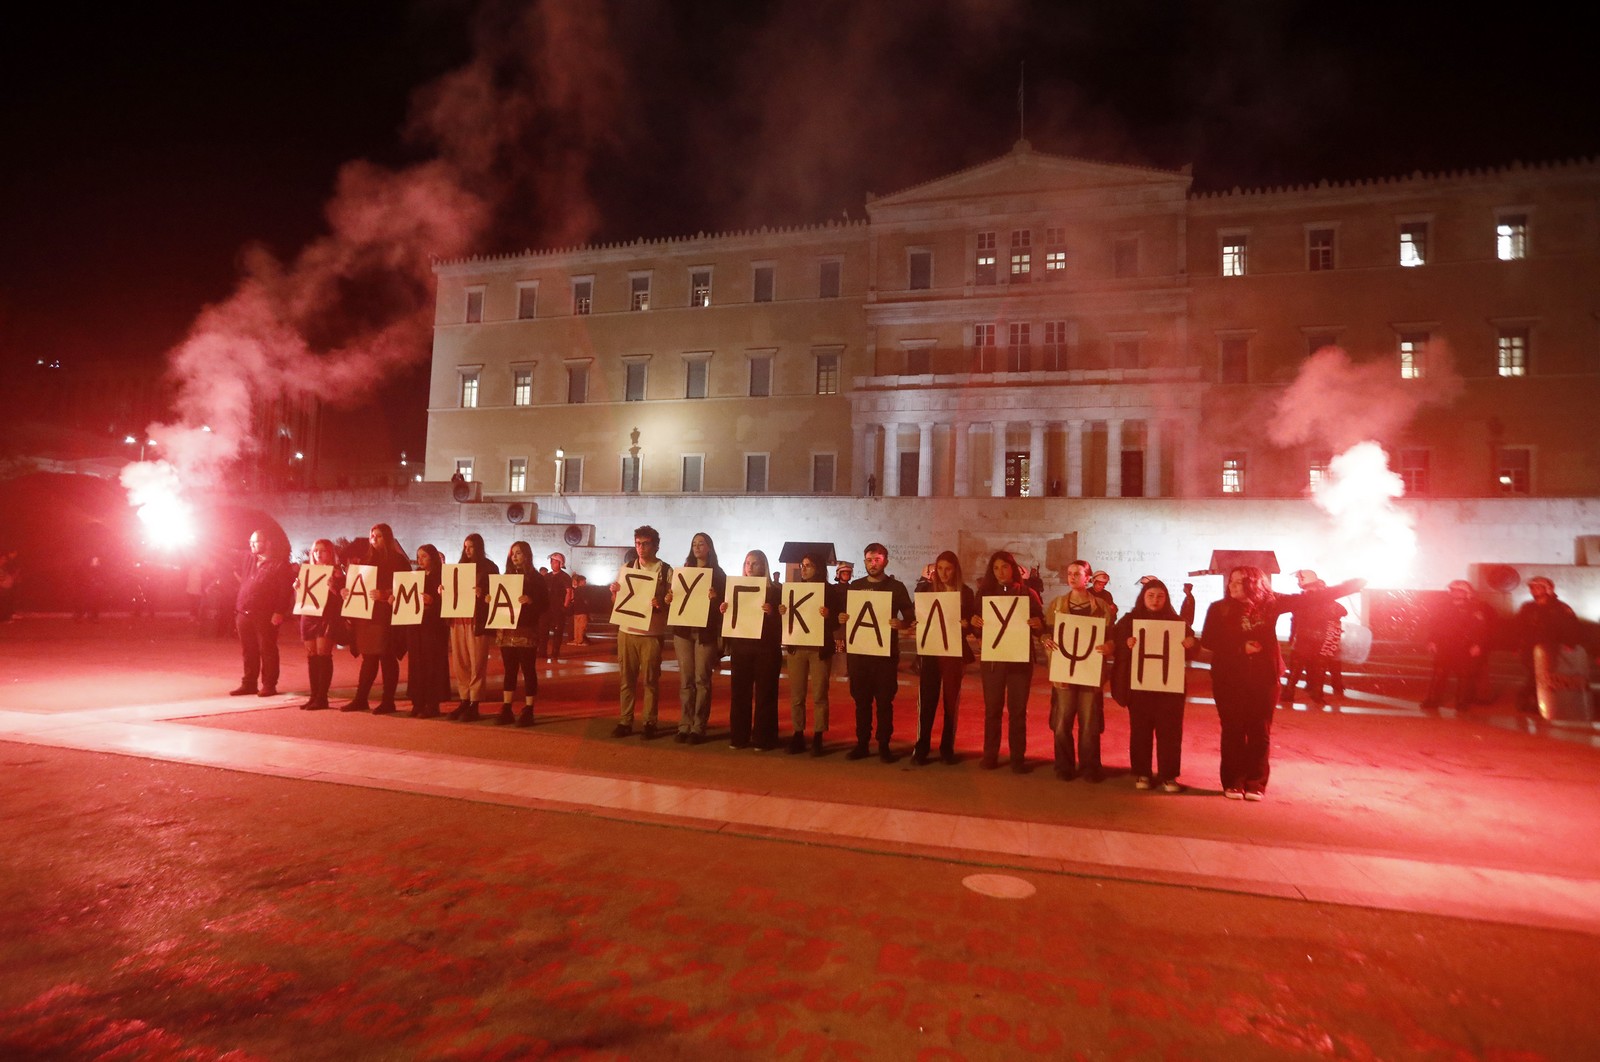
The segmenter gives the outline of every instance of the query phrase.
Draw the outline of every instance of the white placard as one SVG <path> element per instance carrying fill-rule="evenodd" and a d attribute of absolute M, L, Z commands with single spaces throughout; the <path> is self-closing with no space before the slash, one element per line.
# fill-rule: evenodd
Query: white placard
<path fill-rule="evenodd" d="M 981 599 L 980 658 L 983 662 L 1027 662 L 1031 660 L 1031 647 L 1029 635 L 1030 599 L 1026 594 L 985 596 Z"/>
<path fill-rule="evenodd" d="M 940 657 L 963 657 L 964 644 L 961 623 L 961 591 L 925 591 L 914 594 L 915 611 L 918 623 L 917 650 L 919 656 Z"/>
<path fill-rule="evenodd" d="M 333 566 L 307 563 L 301 563 L 300 568 L 296 601 L 293 611 L 295 615 L 322 616 L 327 603 L 333 571 Z"/>
<path fill-rule="evenodd" d="M 1104 658 L 1097 648 L 1106 640 L 1105 618 L 1073 615 L 1057 612 L 1053 614 L 1053 638 L 1057 648 L 1050 656 L 1050 669 L 1049 680 L 1054 683 L 1063 683 L 1098 688 L 1102 685 Z"/>
<path fill-rule="evenodd" d="M 346 618 L 368 620 L 372 619 L 374 602 L 373 594 L 377 588 L 378 570 L 375 565 L 350 565 L 347 570 L 347 580 L 346 589 L 348 594 L 341 614 Z"/>
<path fill-rule="evenodd" d="M 684 567 L 675 569 L 670 579 L 672 599 L 669 603 L 668 625 L 696 628 L 707 627 L 710 617 L 710 593 L 713 587 L 713 568 Z"/>
<path fill-rule="evenodd" d="M 1174 693 L 1184 693 L 1186 653 L 1183 644 L 1186 634 L 1186 626 L 1182 621 L 1159 620 L 1135 620 L 1132 625 L 1134 646 L 1131 650 L 1130 689 Z"/>
<path fill-rule="evenodd" d="M 658 581 L 654 573 L 634 568 L 624 568 L 619 573 L 617 581 L 619 588 L 615 597 L 611 621 L 622 632 L 643 635 L 650 634 L 654 615 L 653 603 Z"/>
<path fill-rule="evenodd" d="M 441 588 L 441 617 L 446 619 L 463 618 L 474 618 L 477 601 L 477 566 L 473 564 L 446 564 L 442 566 Z"/>
<path fill-rule="evenodd" d="M 822 615 L 826 594 L 826 584 L 819 582 L 798 582 L 785 584 L 783 591 L 782 641 L 783 645 L 820 646 L 824 644 L 826 621 Z"/>
<path fill-rule="evenodd" d="M 412 571 L 410 572 L 397 572 L 393 575 L 391 610 L 391 623 L 399 626 L 420 625 L 422 617 L 425 571 Z"/>
<path fill-rule="evenodd" d="M 762 605 L 766 602 L 769 580 L 763 577 L 728 577 L 725 588 L 727 611 L 723 613 L 723 638 L 756 639 L 761 638 L 764 616 Z"/>
<path fill-rule="evenodd" d="M 852 590 L 847 591 L 845 638 L 847 652 L 854 655 L 885 657 L 892 655 L 893 632 L 890 626 L 893 606 L 893 594 L 888 591 Z"/>
<path fill-rule="evenodd" d="M 486 629 L 507 630 L 516 628 L 523 606 L 520 599 L 523 595 L 524 574 L 519 573 L 507 574 L 494 574 L 489 576 L 488 603 L 488 612 L 485 624 Z"/>

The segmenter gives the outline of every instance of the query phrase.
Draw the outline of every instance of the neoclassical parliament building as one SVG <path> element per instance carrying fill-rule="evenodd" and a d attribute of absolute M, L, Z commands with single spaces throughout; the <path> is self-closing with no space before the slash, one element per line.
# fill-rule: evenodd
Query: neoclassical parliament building
<path fill-rule="evenodd" d="M 1021 141 L 1003 157 L 866 202 L 864 220 L 539 251 L 439 262 L 425 478 L 444 481 L 458 471 L 492 496 L 615 494 L 1292 498 L 1307 494 L 1340 444 L 1333 436 L 1279 446 L 1266 431 L 1279 399 L 1310 357 L 1328 346 L 1344 351 L 1369 389 L 1377 438 L 1412 497 L 1600 496 L 1600 163 L 1579 161 L 1220 192 L 1195 191 L 1192 174 L 1049 155 Z M 1339 412 L 1337 428 L 1361 434 L 1369 402 Z"/>

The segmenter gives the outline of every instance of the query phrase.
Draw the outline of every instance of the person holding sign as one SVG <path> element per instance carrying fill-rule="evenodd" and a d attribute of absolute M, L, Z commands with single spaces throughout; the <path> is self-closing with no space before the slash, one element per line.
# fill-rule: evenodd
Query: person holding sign
<path fill-rule="evenodd" d="M 1137 621 L 1183 622 L 1171 603 L 1165 583 L 1155 578 L 1144 579 L 1133 608 L 1116 622 L 1112 638 L 1115 654 L 1112 679 L 1113 697 L 1129 711 L 1129 754 L 1135 789 L 1146 790 L 1158 785 L 1166 793 L 1180 793 L 1184 788 L 1179 781 L 1185 696 L 1181 689 L 1183 674 L 1181 653 L 1177 662 L 1177 680 L 1181 688 L 1176 692 L 1149 688 L 1159 682 L 1141 683 L 1143 669 L 1152 666 L 1154 656 L 1138 637 Z M 1186 624 L 1181 642 L 1185 651 L 1195 648 L 1197 641 Z M 1152 776 L 1152 743 L 1155 747 L 1157 770 Z"/>
<path fill-rule="evenodd" d="M 243 677 L 239 686 L 229 693 L 234 696 L 251 695 L 274 696 L 280 669 L 278 643 L 280 625 L 294 608 L 293 574 L 288 563 L 288 545 L 274 532 L 258 529 L 249 537 L 250 557 L 240 576 L 240 585 L 236 600 L 236 626 L 242 653 Z"/>
<path fill-rule="evenodd" d="M 979 613 L 971 623 L 980 636 L 980 669 L 985 705 L 984 751 L 980 764 L 985 770 L 997 768 L 1002 715 L 1009 716 L 1008 743 L 1012 771 L 1020 774 L 1026 772 L 1026 704 L 1033 671 L 1032 634 L 1043 629 L 1043 609 L 1038 596 L 1024 583 L 1014 556 L 1003 549 L 992 554 L 985 574 L 978 580 Z"/>
<path fill-rule="evenodd" d="M 1052 681 L 1051 727 L 1054 735 L 1055 773 L 1060 780 L 1070 780 L 1079 774 L 1092 784 L 1103 780 L 1099 738 L 1103 730 L 1103 683 L 1097 678 L 1092 684 Z M 1104 659 L 1114 651 L 1108 634 L 1114 617 L 1114 608 L 1092 590 L 1092 567 L 1086 560 L 1075 560 L 1067 566 L 1068 593 L 1053 599 L 1047 610 L 1050 632 L 1058 631 L 1060 617 L 1096 620 L 1104 640 L 1092 650 Z M 1044 642 L 1049 653 L 1065 653 L 1068 647 L 1057 644 L 1053 633 Z M 1077 741 L 1074 747 L 1073 723 L 1077 725 Z"/>
<path fill-rule="evenodd" d="M 300 634 L 306 649 L 310 696 L 300 707 L 305 710 L 322 710 L 330 707 L 327 697 L 333 677 L 334 667 L 332 655 L 335 643 L 335 628 L 339 622 L 342 603 L 341 594 L 344 584 L 344 574 L 338 563 L 335 547 L 329 539 L 316 539 L 311 552 L 311 565 L 329 569 L 329 574 L 321 586 L 303 585 L 304 575 L 296 579 L 294 586 L 296 598 L 309 604 L 320 597 L 323 603 L 320 612 L 301 614 L 299 621 Z"/>
<path fill-rule="evenodd" d="M 450 661 L 460 702 L 449 718 L 454 721 L 466 721 L 469 715 L 474 719 L 478 718 L 479 704 L 486 686 L 488 654 L 493 638 L 485 629 L 488 607 L 489 576 L 499 574 L 499 565 L 487 557 L 482 535 L 471 533 L 464 538 L 458 565 L 472 565 L 471 579 L 461 575 L 462 585 L 450 589 L 472 599 L 472 614 L 449 618 Z"/>
<path fill-rule="evenodd" d="M 910 595 L 903 583 L 886 572 L 888 549 L 875 541 L 864 548 L 865 575 L 848 584 L 847 607 L 839 618 L 846 645 L 850 691 L 856 707 L 856 745 L 846 756 L 854 761 L 869 756 L 875 710 L 880 761 L 891 764 L 895 758 L 890 745 L 893 729 L 893 702 L 898 683 L 899 631 L 913 626 L 914 610 Z"/>
<path fill-rule="evenodd" d="M 798 580 L 789 584 L 788 591 L 794 600 L 812 590 L 821 595 L 821 607 L 818 614 L 818 632 L 821 636 L 818 644 L 791 644 L 787 646 L 791 708 L 792 734 L 788 747 L 789 754 L 800 754 L 806 749 L 807 697 L 811 700 L 814 729 L 811 739 L 812 755 L 822 755 L 828 722 L 831 663 L 835 650 L 833 631 L 834 618 L 844 609 L 843 588 L 826 582 L 826 564 L 817 554 L 807 553 L 801 557 Z M 786 604 L 779 608 L 786 624 L 792 621 Z"/>
<path fill-rule="evenodd" d="M 671 567 L 657 557 L 660 542 L 659 531 L 645 524 L 634 531 L 634 558 L 628 561 L 611 587 L 613 598 L 612 621 L 617 624 L 620 677 L 620 718 L 611 735 L 617 738 L 632 735 L 636 701 L 643 699 L 643 737 L 649 741 L 656 733 L 662 642 L 666 627 L 667 608 L 665 597 L 670 588 Z"/>
<path fill-rule="evenodd" d="M 521 576 L 521 592 L 516 596 L 516 626 L 497 629 L 495 635 L 503 668 L 502 706 L 495 721 L 497 726 L 515 724 L 520 727 L 531 727 L 534 723 L 534 704 L 538 691 L 538 670 L 545 631 L 548 584 L 542 574 L 534 569 L 530 543 L 518 539 L 509 549 L 504 574 Z M 513 712 L 519 672 L 524 682 L 524 701 L 520 715 Z"/>
<path fill-rule="evenodd" d="M 1291 595 L 1272 592 L 1267 575 L 1258 567 L 1242 566 L 1228 572 L 1227 597 L 1209 606 L 1202 633 L 1202 644 L 1212 655 L 1213 693 L 1221 725 L 1220 775 L 1225 797 L 1232 799 L 1262 801 L 1270 773 L 1269 756 L 1270 731 L 1284 665 L 1275 629 L 1279 615 L 1309 607 L 1318 607 L 1365 587 L 1365 580 L 1352 579 L 1333 587 Z"/>
<path fill-rule="evenodd" d="M 726 584 L 726 572 L 720 567 L 712 538 L 703 532 L 694 535 L 684 565 L 672 574 L 666 600 L 670 604 L 669 619 L 679 674 L 680 720 L 674 741 L 696 744 L 703 742 L 710 711 L 711 681 L 722 655 L 722 613 L 720 608 Z M 690 598 L 704 596 L 704 617 L 690 616 L 684 610 L 692 605 Z M 675 622 L 686 617 L 702 620 L 698 623 Z"/>
<path fill-rule="evenodd" d="M 441 615 L 440 584 L 444 558 L 433 544 L 422 544 L 416 552 L 416 570 L 423 574 L 422 613 L 420 622 L 407 628 L 409 652 L 407 690 L 412 706 L 412 717 L 421 719 L 436 718 L 440 715 L 439 706 L 450 694 L 449 657 L 449 630 Z"/>
<path fill-rule="evenodd" d="M 777 703 L 779 675 L 782 660 L 779 586 L 771 578 L 768 559 L 762 550 L 748 552 L 743 567 L 744 580 L 729 581 L 727 599 L 719 604 L 730 662 L 730 747 L 740 749 L 753 746 L 757 751 L 768 751 L 779 747 Z"/>
<path fill-rule="evenodd" d="M 405 650 L 404 637 L 392 630 L 393 575 L 411 570 L 410 558 L 395 540 L 389 524 L 374 524 L 369 533 L 369 554 L 366 563 L 376 569 L 371 582 L 350 576 L 342 593 L 346 615 L 352 615 L 351 602 L 358 597 L 365 597 L 370 607 L 370 618 L 351 619 L 355 651 L 361 659 L 357 690 L 352 700 L 341 707 L 341 711 L 367 711 L 371 688 L 382 670 L 382 700 L 371 711 L 375 714 L 390 714 L 396 711 L 394 700 L 399 678 L 399 661 Z"/>
<path fill-rule="evenodd" d="M 939 757 L 944 764 L 956 764 L 955 735 L 961 686 L 967 664 L 975 658 L 967 639 L 972 621 L 980 615 L 974 590 L 963 582 L 959 557 L 948 549 L 938 555 L 927 576 L 915 586 L 918 621 L 917 641 L 920 661 L 919 728 L 912 761 L 919 766 L 928 763 L 934 719 L 942 696 L 944 706 Z M 947 609 L 942 598 L 922 598 L 923 594 L 956 594 L 956 609 Z"/>

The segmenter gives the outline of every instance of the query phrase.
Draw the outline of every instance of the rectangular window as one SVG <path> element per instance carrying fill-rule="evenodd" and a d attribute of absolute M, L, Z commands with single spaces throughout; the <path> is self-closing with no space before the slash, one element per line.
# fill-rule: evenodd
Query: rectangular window
<path fill-rule="evenodd" d="M 710 270 L 696 270 L 691 272 L 690 285 L 691 293 L 690 306 L 697 308 L 709 307 L 711 303 L 711 290 L 712 274 Z"/>
<path fill-rule="evenodd" d="M 978 232 L 976 242 L 975 283 L 979 285 L 993 285 L 997 283 L 996 232 Z"/>
<path fill-rule="evenodd" d="M 1249 343 L 1247 338 L 1226 338 L 1221 341 L 1219 351 L 1218 382 L 1222 384 L 1248 384 L 1248 359 Z"/>
<path fill-rule="evenodd" d="M 1328 480 L 1332 456 L 1329 452 L 1324 451 L 1313 453 L 1308 459 L 1308 489 L 1315 494 Z"/>
<path fill-rule="evenodd" d="M 1498 218 L 1496 228 L 1496 241 L 1497 257 L 1503 261 L 1521 260 L 1527 257 L 1528 220 L 1526 214 L 1507 214 Z"/>
<path fill-rule="evenodd" d="M 814 494 L 832 494 L 835 490 L 835 454 L 813 454 L 812 459 L 811 489 Z"/>
<path fill-rule="evenodd" d="M 1223 237 L 1221 256 L 1221 269 L 1223 277 L 1237 277 L 1247 275 L 1247 237 L 1240 235 Z"/>
<path fill-rule="evenodd" d="M 528 406 L 532 404 L 532 394 L 533 372 L 532 368 L 515 368 L 513 372 L 513 400 L 515 406 Z"/>
<path fill-rule="evenodd" d="M 624 400 L 630 402 L 640 402 L 645 400 L 647 367 L 644 362 L 629 362 L 624 365 L 625 373 L 625 381 Z"/>
<path fill-rule="evenodd" d="M 1428 253 L 1428 232 L 1429 226 L 1427 222 L 1410 222 L 1400 226 L 1399 264 L 1404 267 L 1416 267 L 1426 264 Z"/>
<path fill-rule="evenodd" d="M 517 315 L 519 320 L 530 320 L 536 318 L 538 287 L 534 284 L 527 284 L 518 286 L 518 296 Z"/>
<path fill-rule="evenodd" d="M 1061 247 L 1065 245 L 1065 231 L 1064 227 L 1051 226 L 1046 228 L 1046 237 L 1045 242 L 1048 247 Z"/>
<path fill-rule="evenodd" d="M 1139 275 L 1139 241 L 1137 237 L 1124 237 L 1115 239 L 1113 247 L 1113 275 L 1118 278 L 1131 278 Z"/>
<path fill-rule="evenodd" d="M 1411 448 L 1399 450 L 1397 471 L 1403 481 L 1406 494 L 1426 494 L 1429 490 L 1430 455 L 1428 450 L 1419 448 Z"/>
<path fill-rule="evenodd" d="M 819 297 L 824 299 L 839 298 L 841 293 L 841 285 L 842 263 L 836 260 L 825 260 L 820 263 L 819 274 Z"/>
<path fill-rule="evenodd" d="M 1308 357 L 1325 348 L 1338 347 L 1338 336 L 1330 333 L 1315 333 L 1307 336 L 1307 348 L 1306 352 Z"/>
<path fill-rule="evenodd" d="M 992 324 L 978 324 L 974 326 L 973 351 L 973 372 L 985 373 L 998 371 L 998 359 L 996 335 L 996 326 Z"/>
<path fill-rule="evenodd" d="M 1221 471 L 1221 491 L 1225 494 L 1243 494 L 1245 490 L 1245 474 L 1246 454 L 1238 452 L 1223 455 Z"/>
<path fill-rule="evenodd" d="M 651 275 L 647 274 L 630 276 L 630 310 L 635 311 L 648 311 L 650 303 Z"/>
<path fill-rule="evenodd" d="M 1045 278 L 1049 279 L 1063 275 L 1066 267 L 1066 250 L 1047 250 L 1045 260 Z"/>
<path fill-rule="evenodd" d="M 745 489 L 747 493 L 765 493 L 768 488 L 768 454 L 746 454 Z"/>
<path fill-rule="evenodd" d="M 562 493 L 580 493 L 582 489 L 583 477 L 583 457 L 566 456 L 562 461 Z"/>
<path fill-rule="evenodd" d="M 1044 337 L 1041 368 L 1047 371 L 1066 371 L 1069 358 L 1067 321 L 1052 321 L 1044 323 Z"/>
<path fill-rule="evenodd" d="M 830 395 L 838 393 L 840 366 L 838 354 L 817 354 L 816 359 L 816 370 L 815 377 L 816 393 L 820 395 Z"/>
<path fill-rule="evenodd" d="M 1500 493 L 1516 495 L 1528 495 L 1531 489 L 1531 449 L 1524 447 L 1499 447 L 1496 451 L 1496 467 L 1497 487 Z"/>
<path fill-rule="evenodd" d="M 1501 328 L 1497 337 L 1497 372 L 1500 377 L 1520 377 L 1527 375 L 1528 361 L 1529 330 L 1525 328 Z"/>
<path fill-rule="evenodd" d="M 1429 333 L 1402 333 L 1399 339 L 1399 364 L 1401 379 L 1422 379 L 1426 374 L 1426 350 L 1429 338 Z"/>
<path fill-rule="evenodd" d="M 1031 326 L 1027 323 L 1011 323 L 1008 328 L 1007 369 L 1011 372 L 1026 372 L 1031 370 Z"/>
<path fill-rule="evenodd" d="M 1335 263 L 1335 230 L 1331 228 L 1316 228 L 1307 231 L 1307 268 L 1312 271 L 1322 271 L 1333 270 Z"/>
<path fill-rule="evenodd" d="M 914 250 L 909 252 L 908 258 L 909 290 L 930 290 L 931 286 L 933 257 L 931 251 L 921 250 Z"/>
<path fill-rule="evenodd" d="M 587 365 L 568 365 L 567 370 L 567 403 L 572 404 L 582 404 L 587 402 L 588 389 L 589 369 Z"/>
<path fill-rule="evenodd" d="M 753 280 L 753 301 L 759 303 L 768 303 L 774 301 L 775 285 L 775 267 L 768 265 L 754 267 Z"/>
<path fill-rule="evenodd" d="M 1111 342 L 1111 368 L 1118 369 L 1137 369 L 1141 367 L 1141 342 L 1137 339 L 1118 339 Z"/>
<path fill-rule="evenodd" d="M 476 371 L 460 373 L 460 406 L 467 409 L 476 408 L 479 402 L 480 373 Z"/>
<path fill-rule="evenodd" d="M 513 493 L 521 493 L 526 491 L 527 473 L 527 458 L 512 458 L 508 464 L 508 490 Z"/>
<path fill-rule="evenodd" d="M 483 319 L 484 292 L 480 289 L 466 292 L 465 323 L 481 323 Z"/>
<path fill-rule="evenodd" d="M 709 363 L 707 359 L 699 358 L 687 361 L 686 369 L 685 397 L 689 399 L 705 399 L 708 394 Z"/>
<path fill-rule="evenodd" d="M 469 483 L 473 481 L 474 464 L 474 458 L 459 458 L 455 460 L 455 470 L 465 481 Z"/>
<path fill-rule="evenodd" d="M 924 346 L 906 348 L 904 375 L 928 375 L 931 371 L 931 348 Z"/>
<path fill-rule="evenodd" d="M 640 489 L 641 458 L 629 455 L 621 457 L 621 474 L 620 478 L 621 492 L 632 494 L 638 493 Z"/>
<path fill-rule="evenodd" d="M 572 311 L 574 315 L 589 315 L 592 311 L 593 280 L 588 278 L 572 280 Z"/>
<path fill-rule="evenodd" d="M 700 493 L 703 489 L 703 476 L 704 456 L 699 454 L 686 454 L 682 456 L 681 491 L 685 493 Z"/>
<path fill-rule="evenodd" d="M 1028 283 L 1031 279 L 1031 229 L 1012 230 L 1011 237 L 1009 272 L 1011 283 Z"/>
<path fill-rule="evenodd" d="M 766 397 L 772 394 L 772 385 L 773 357 L 769 355 L 752 355 L 750 358 L 749 395 L 753 397 Z"/>

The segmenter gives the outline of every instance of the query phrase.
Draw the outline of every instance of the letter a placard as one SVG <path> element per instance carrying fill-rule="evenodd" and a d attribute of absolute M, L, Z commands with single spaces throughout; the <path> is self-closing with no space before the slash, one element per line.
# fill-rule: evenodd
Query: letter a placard
<path fill-rule="evenodd" d="M 914 594 L 915 612 L 918 620 L 917 637 L 918 656 L 962 657 L 964 646 L 961 628 L 961 593 L 957 591 L 933 592 L 924 591 Z"/>
<path fill-rule="evenodd" d="M 522 606 L 520 599 L 523 594 L 523 574 L 518 573 L 506 575 L 489 575 L 489 606 L 485 627 L 489 629 L 515 629 L 519 618 Z"/>
<path fill-rule="evenodd" d="M 784 585 L 783 596 L 785 609 L 782 619 L 782 643 L 786 645 L 807 646 L 823 646 L 825 620 L 822 615 L 824 605 L 825 583 L 798 582 Z"/>
<path fill-rule="evenodd" d="M 300 567 L 296 603 L 293 611 L 295 615 L 322 616 L 330 590 L 329 586 L 333 571 L 332 566 L 303 563 Z"/>
<path fill-rule="evenodd" d="M 668 625 L 702 628 L 709 624 L 710 592 L 712 588 L 712 571 L 708 568 L 685 568 L 674 569 L 670 581 L 672 599 L 669 603 Z"/>
<path fill-rule="evenodd" d="M 1185 688 L 1185 671 L 1186 655 L 1183 643 L 1186 633 L 1185 624 L 1180 621 L 1160 620 L 1134 620 L 1132 627 L 1135 644 L 1131 652 L 1130 689 L 1183 694 Z"/>
<path fill-rule="evenodd" d="M 982 662 L 1027 662 L 1032 658 L 1028 623 L 1030 616 L 1029 599 L 1022 595 L 994 595 L 981 598 L 982 624 L 980 628 L 981 657 Z"/>
<path fill-rule="evenodd" d="M 1058 648 L 1051 654 L 1049 680 L 1054 683 L 1063 683 L 1097 688 L 1101 686 L 1104 658 L 1096 649 L 1105 641 L 1105 619 L 1059 613 L 1054 613 L 1054 628 L 1052 637 Z"/>
<path fill-rule="evenodd" d="M 890 624 L 893 606 L 893 594 L 887 591 L 848 590 L 847 595 L 847 621 L 845 625 L 846 650 L 849 654 L 864 656 L 887 657 L 891 655 L 892 635 Z"/>
<path fill-rule="evenodd" d="M 393 599 L 391 603 L 392 624 L 398 626 L 420 625 L 422 617 L 425 571 L 413 571 L 411 572 L 396 572 L 393 577 Z"/>
<path fill-rule="evenodd" d="M 474 564 L 444 564 L 441 570 L 441 617 L 446 619 L 457 618 L 473 618 L 476 609 L 477 569 Z"/>
<path fill-rule="evenodd" d="M 341 612 L 345 618 L 371 620 L 373 613 L 373 593 L 376 588 L 378 573 L 377 567 L 373 565 L 350 565 L 347 570 L 347 585 L 348 597 Z"/>
<path fill-rule="evenodd" d="M 769 583 L 765 577 L 729 577 L 725 585 L 728 608 L 724 614 L 723 637 L 738 639 L 759 639 L 762 634 L 765 615 L 762 610 Z"/>

